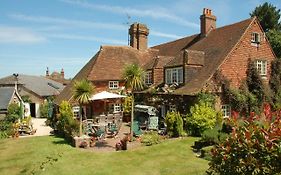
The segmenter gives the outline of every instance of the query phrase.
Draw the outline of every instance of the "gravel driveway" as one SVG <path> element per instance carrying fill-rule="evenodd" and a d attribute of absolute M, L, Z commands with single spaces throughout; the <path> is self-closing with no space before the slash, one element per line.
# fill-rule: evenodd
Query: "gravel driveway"
<path fill-rule="evenodd" d="M 41 136 L 51 135 L 51 133 L 50 133 L 53 129 L 45 124 L 46 119 L 44 118 L 32 118 L 33 128 L 36 129 L 36 133 L 34 135 L 30 135 L 20 136 L 21 137 L 26 137 Z"/>

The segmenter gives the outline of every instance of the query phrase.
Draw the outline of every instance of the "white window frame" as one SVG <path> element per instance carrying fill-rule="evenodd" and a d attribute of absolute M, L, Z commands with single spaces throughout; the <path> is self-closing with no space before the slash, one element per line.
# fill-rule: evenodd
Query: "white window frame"
<path fill-rule="evenodd" d="M 257 32 L 253 32 L 251 35 L 251 43 L 254 43 L 259 44 L 261 41 L 261 34 Z"/>
<path fill-rule="evenodd" d="M 227 118 L 231 117 L 231 106 L 229 104 L 225 104 L 221 106 L 221 110 L 223 114 L 223 118 Z"/>
<path fill-rule="evenodd" d="M 109 87 L 109 89 L 118 89 L 119 87 L 119 81 L 109 81 L 108 85 Z"/>
<path fill-rule="evenodd" d="M 165 69 L 165 83 L 168 84 L 179 83 L 177 84 L 183 83 L 183 68 L 181 67 L 178 67 L 174 68 L 169 68 Z"/>
<path fill-rule="evenodd" d="M 152 83 L 152 71 L 146 71 L 144 81 L 145 79 L 145 84 L 147 85 L 151 85 Z"/>
<path fill-rule="evenodd" d="M 122 104 L 117 103 L 115 104 L 114 105 L 114 110 L 112 111 L 117 112 L 121 112 L 122 110 Z"/>
<path fill-rule="evenodd" d="M 267 61 L 265 60 L 256 60 L 256 63 L 255 61 L 256 68 L 260 76 L 263 78 L 265 77 L 266 79 L 267 73 Z"/>
<path fill-rule="evenodd" d="M 79 117 L 80 107 L 78 106 L 73 106 L 72 109 L 74 118 L 78 118 Z"/>

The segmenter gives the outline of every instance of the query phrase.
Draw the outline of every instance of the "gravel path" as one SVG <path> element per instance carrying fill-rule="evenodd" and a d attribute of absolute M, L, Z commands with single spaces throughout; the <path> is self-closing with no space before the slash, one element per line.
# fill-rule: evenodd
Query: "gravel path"
<path fill-rule="evenodd" d="M 46 119 L 44 118 L 32 118 L 33 128 L 36 129 L 36 133 L 34 135 L 30 135 L 20 136 L 21 137 L 27 137 L 42 136 L 51 135 L 51 133 L 50 133 L 53 129 L 45 124 Z"/>

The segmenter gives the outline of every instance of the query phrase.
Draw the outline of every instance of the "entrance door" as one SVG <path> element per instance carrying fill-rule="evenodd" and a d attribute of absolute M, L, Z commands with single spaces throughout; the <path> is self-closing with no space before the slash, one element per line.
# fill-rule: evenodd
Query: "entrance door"
<path fill-rule="evenodd" d="M 30 113 L 31 117 L 35 117 L 34 118 L 36 117 L 36 109 L 35 105 L 36 107 L 35 103 L 30 103 Z"/>

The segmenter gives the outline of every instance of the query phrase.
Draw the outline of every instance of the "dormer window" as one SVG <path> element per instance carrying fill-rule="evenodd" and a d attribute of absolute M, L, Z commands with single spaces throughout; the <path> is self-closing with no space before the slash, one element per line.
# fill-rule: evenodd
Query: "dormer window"
<path fill-rule="evenodd" d="M 255 32 L 253 32 L 251 36 L 251 43 L 259 44 L 261 41 L 261 37 L 259 33 Z"/>
<path fill-rule="evenodd" d="M 119 81 L 109 81 L 109 89 L 118 89 L 119 87 Z"/>
<path fill-rule="evenodd" d="M 152 71 L 147 71 L 145 74 L 145 84 L 149 86 L 150 85 L 152 84 Z"/>
<path fill-rule="evenodd" d="M 182 67 L 179 67 L 175 68 L 169 68 L 165 70 L 165 83 L 168 84 L 179 83 L 177 84 L 183 83 L 183 69 Z"/>

